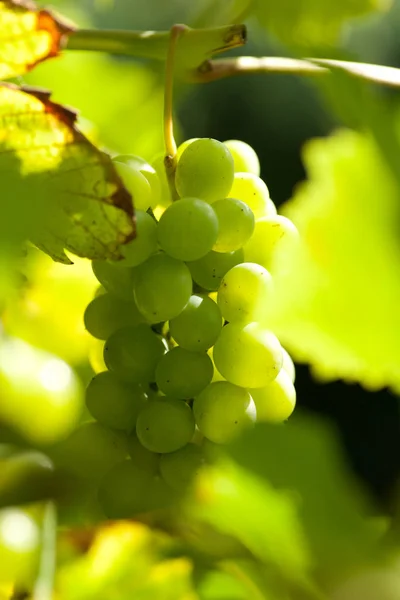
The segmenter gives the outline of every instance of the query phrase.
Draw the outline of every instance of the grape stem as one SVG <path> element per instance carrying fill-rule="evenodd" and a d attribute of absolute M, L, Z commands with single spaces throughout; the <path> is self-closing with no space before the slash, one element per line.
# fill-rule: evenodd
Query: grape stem
<path fill-rule="evenodd" d="M 165 72 L 164 103 L 164 131 L 165 153 L 164 164 L 172 198 L 176 200 L 177 194 L 174 182 L 175 178 L 177 145 L 174 137 L 173 124 L 173 91 L 175 71 L 175 65 L 176 49 L 179 39 L 187 32 L 188 28 L 185 25 L 177 24 L 171 28 L 170 37 L 166 61 Z"/>
<path fill-rule="evenodd" d="M 42 547 L 40 557 L 38 578 L 35 583 L 32 596 L 32 600 L 52 600 L 53 596 L 56 561 L 56 542 L 57 518 L 56 509 L 54 503 L 50 501 L 46 504 L 43 518 L 42 541 Z"/>

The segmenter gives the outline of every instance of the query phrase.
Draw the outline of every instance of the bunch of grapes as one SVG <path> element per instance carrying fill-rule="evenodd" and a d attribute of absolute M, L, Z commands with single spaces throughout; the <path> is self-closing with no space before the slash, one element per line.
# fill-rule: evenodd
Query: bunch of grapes
<path fill-rule="evenodd" d="M 85 327 L 94 337 L 104 341 L 104 368 L 91 380 L 86 393 L 87 408 L 95 421 L 82 425 L 65 444 L 76 471 L 95 481 L 101 506 L 107 517 L 118 518 L 164 506 L 184 490 L 200 467 L 213 459 L 217 446 L 228 442 L 256 420 L 277 422 L 287 420 L 295 407 L 294 364 L 268 325 L 268 310 L 273 293 L 275 255 L 286 243 L 296 238 L 297 230 L 289 220 L 277 214 L 266 185 L 259 176 L 259 162 L 254 150 L 245 143 L 234 140 L 222 143 L 212 139 L 187 140 L 178 150 L 175 183 L 178 199 L 172 202 L 161 160 L 155 162 L 153 167 L 136 156 L 119 156 L 113 161 L 136 203 L 137 237 L 123 248 L 124 259 L 117 263 L 93 261 L 93 270 L 102 287 L 85 312 Z"/>

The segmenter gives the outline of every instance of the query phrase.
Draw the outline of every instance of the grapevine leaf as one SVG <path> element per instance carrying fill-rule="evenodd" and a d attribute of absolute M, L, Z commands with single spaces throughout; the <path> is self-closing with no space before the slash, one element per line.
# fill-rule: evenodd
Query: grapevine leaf
<path fill-rule="evenodd" d="M 64 44 L 66 36 L 74 30 L 72 26 L 47 10 L 41 10 L 36 7 L 35 3 L 30 0 L 0 0 L 0 80 L 23 74 L 33 68 L 37 63 L 57 55 Z"/>
<path fill-rule="evenodd" d="M 392 0 L 354 0 L 350 2 L 346 0 L 304 0 L 300 3 L 296 0 L 284 0 L 280 2 L 275 2 L 271 0 L 254 0 L 253 10 L 261 23 L 270 32 L 289 45 L 303 46 L 312 45 L 325 45 L 336 41 L 342 26 L 347 20 L 357 18 L 375 10 L 387 10 L 390 6 Z"/>
<path fill-rule="evenodd" d="M 358 381 L 373 389 L 385 386 L 400 387 L 400 314 L 398 310 L 400 299 L 400 251 L 398 235 L 399 190 L 394 168 L 389 168 L 375 142 L 368 135 L 342 130 L 326 140 L 313 140 L 305 147 L 304 159 L 309 181 L 301 185 L 286 207 L 285 213 L 298 227 L 302 241 L 299 247 L 287 249 L 282 267 L 277 269 L 276 279 L 277 301 L 272 323 L 297 360 L 311 363 L 316 374 L 328 379 L 341 377 L 350 381 Z"/>
<path fill-rule="evenodd" d="M 77 255 L 89 258 L 120 259 L 119 247 L 134 237 L 135 231 L 131 196 L 124 187 L 112 164 L 110 157 L 93 146 L 75 126 L 76 114 L 69 109 L 51 101 L 49 92 L 32 88 L 21 88 L 4 83 L 0 88 L 0 172 L 2 176 L 2 221 L 0 228 L 5 237 L 13 235 L 21 240 L 28 238 L 58 262 L 71 263 L 63 250 L 66 249 Z"/>

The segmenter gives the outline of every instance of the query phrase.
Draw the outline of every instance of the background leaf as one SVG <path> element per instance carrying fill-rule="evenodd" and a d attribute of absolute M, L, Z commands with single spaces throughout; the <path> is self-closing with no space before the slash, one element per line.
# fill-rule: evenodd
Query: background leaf
<path fill-rule="evenodd" d="M 48 58 L 56 56 L 62 47 L 66 36 L 74 30 L 71 24 L 57 17 L 47 10 L 39 10 L 31 0 L 0 0 L 0 80 L 20 75 L 30 70 L 38 63 Z"/>

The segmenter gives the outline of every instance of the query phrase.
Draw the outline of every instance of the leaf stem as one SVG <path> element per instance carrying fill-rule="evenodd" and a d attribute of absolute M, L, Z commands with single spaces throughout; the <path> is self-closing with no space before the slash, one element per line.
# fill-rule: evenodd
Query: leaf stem
<path fill-rule="evenodd" d="M 177 196 L 174 180 L 176 167 L 176 154 L 177 148 L 174 136 L 173 119 L 173 91 L 175 71 L 176 55 L 176 50 L 179 39 L 187 32 L 188 28 L 185 25 L 177 24 L 171 28 L 169 45 L 166 59 L 165 72 L 164 103 L 164 131 L 165 153 L 164 163 L 172 198 L 176 198 Z"/>

